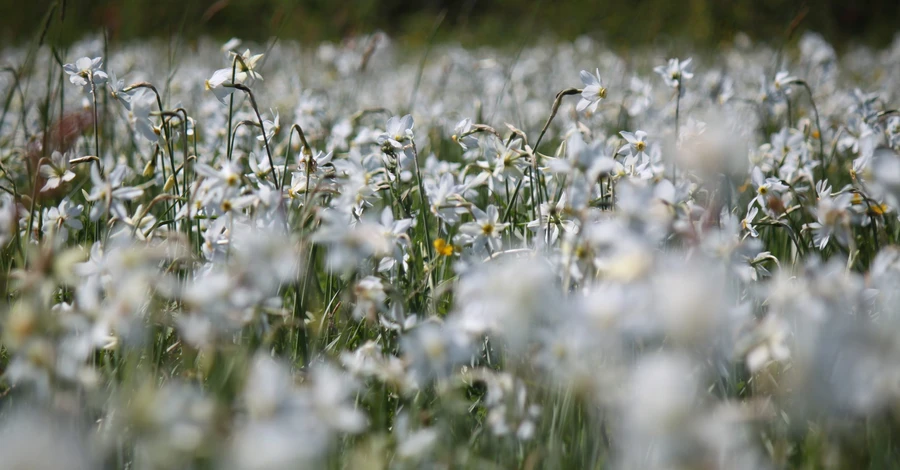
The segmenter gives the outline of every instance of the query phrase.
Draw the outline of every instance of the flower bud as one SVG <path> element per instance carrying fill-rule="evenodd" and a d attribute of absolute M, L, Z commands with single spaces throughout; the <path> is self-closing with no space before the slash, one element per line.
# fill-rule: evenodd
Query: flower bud
<path fill-rule="evenodd" d="M 156 160 L 152 159 L 151 160 L 147 162 L 146 166 L 144 168 L 142 175 L 145 177 L 150 177 L 154 175 L 155 171 L 155 161 Z"/>
<path fill-rule="evenodd" d="M 169 192 L 175 185 L 175 180 L 174 175 L 171 175 L 167 180 L 164 186 L 163 191 L 165 192 Z"/>

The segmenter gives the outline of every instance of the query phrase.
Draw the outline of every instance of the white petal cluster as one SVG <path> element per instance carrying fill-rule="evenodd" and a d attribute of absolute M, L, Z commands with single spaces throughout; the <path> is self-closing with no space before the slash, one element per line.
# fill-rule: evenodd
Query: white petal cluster
<path fill-rule="evenodd" d="M 66 50 L 73 62 L 60 67 L 49 49 L 6 49 L 10 61 L 29 60 L 16 80 L 0 81 L 0 95 L 10 97 L 0 119 L 0 294 L 0 468 L 282 469 L 297 468 L 517 468 L 726 469 L 890 467 L 900 379 L 900 41 L 885 49 L 840 54 L 819 36 L 807 33 L 782 53 L 749 44 L 660 61 L 664 51 L 648 47 L 622 57 L 589 39 L 525 47 L 514 64 L 498 49 L 437 44 L 423 63 L 379 33 L 311 50 L 285 41 L 264 46 L 199 40 L 195 48 L 173 51 L 148 42 L 116 45 L 108 57 L 96 57 L 102 41 L 84 40 Z"/>

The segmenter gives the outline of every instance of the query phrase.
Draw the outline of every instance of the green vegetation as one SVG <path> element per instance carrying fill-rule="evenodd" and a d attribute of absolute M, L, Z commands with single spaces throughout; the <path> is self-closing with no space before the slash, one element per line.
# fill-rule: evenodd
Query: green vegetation
<path fill-rule="evenodd" d="M 466 45 L 518 43 L 544 33 L 560 40 L 570 40 L 584 33 L 605 41 L 614 46 L 658 45 L 685 40 L 701 45 L 714 45 L 731 40 L 737 32 L 744 32 L 757 40 L 777 42 L 792 21 L 801 17 L 800 30 L 817 31 L 836 46 L 854 42 L 883 47 L 893 39 L 900 16 L 900 3 L 892 0 L 827 0 L 808 2 L 788 0 L 645 0 L 625 1 L 563 0 L 559 1 L 477 0 L 435 0 L 416 2 L 405 0 L 301 0 L 230 0 L 208 1 L 144 0 L 68 0 L 63 3 L 67 20 L 58 32 L 61 42 L 70 43 L 88 33 L 106 29 L 113 39 L 128 40 L 182 33 L 189 38 L 211 35 L 224 40 L 236 35 L 248 40 L 264 40 L 272 36 L 314 44 L 324 40 L 333 41 L 379 30 L 420 43 L 427 40 L 437 17 L 443 12 L 447 15 L 437 39 L 459 41 Z M 8 42 L 19 42 L 40 28 L 47 2 L 9 2 L 0 3 L 0 38 Z"/>

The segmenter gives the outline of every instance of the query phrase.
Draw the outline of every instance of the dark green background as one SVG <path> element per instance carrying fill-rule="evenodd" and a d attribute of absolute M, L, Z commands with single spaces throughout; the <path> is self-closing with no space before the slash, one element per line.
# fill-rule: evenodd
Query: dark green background
<path fill-rule="evenodd" d="M 314 43 L 379 30 L 413 43 L 427 41 L 441 12 L 447 13 L 438 33 L 438 39 L 450 39 L 467 44 L 512 44 L 547 33 L 561 39 L 570 39 L 585 33 L 607 41 L 614 46 L 626 46 L 676 40 L 711 45 L 731 40 L 736 32 L 743 31 L 758 40 L 778 42 L 801 11 L 807 12 L 798 30 L 816 30 L 840 48 L 855 43 L 883 46 L 891 42 L 900 24 L 900 0 L 819 1 L 761 0 L 636 0 L 625 1 L 553 0 L 533 1 L 499 0 L 425 0 L 419 1 L 371 0 L 66 0 L 64 21 L 49 32 L 50 40 L 60 43 L 70 42 L 86 34 L 106 27 L 113 41 L 181 33 L 187 38 L 210 35 L 224 39 L 235 36 L 250 40 L 264 40 L 274 35 Z M 6 44 L 28 41 L 42 29 L 42 21 L 54 1 L 0 0 L 0 39 Z"/>

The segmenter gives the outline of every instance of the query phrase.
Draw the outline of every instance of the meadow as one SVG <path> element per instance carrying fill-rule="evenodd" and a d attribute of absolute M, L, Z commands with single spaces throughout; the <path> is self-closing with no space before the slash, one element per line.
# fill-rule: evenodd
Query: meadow
<path fill-rule="evenodd" d="M 411 49 L 380 32 L 335 43 L 148 40 L 114 44 L 92 35 L 64 48 L 36 42 L 4 49 L 0 89 L 0 451 L 5 469 L 136 469 L 812 469 L 896 468 L 900 395 L 900 110 L 900 39 L 884 49 L 857 47 L 839 53 L 819 35 L 807 33 L 786 47 L 761 45 L 739 35 L 729 47 L 694 51 L 645 46 L 621 56 L 597 40 L 541 41 L 513 50 L 435 42 Z"/>

